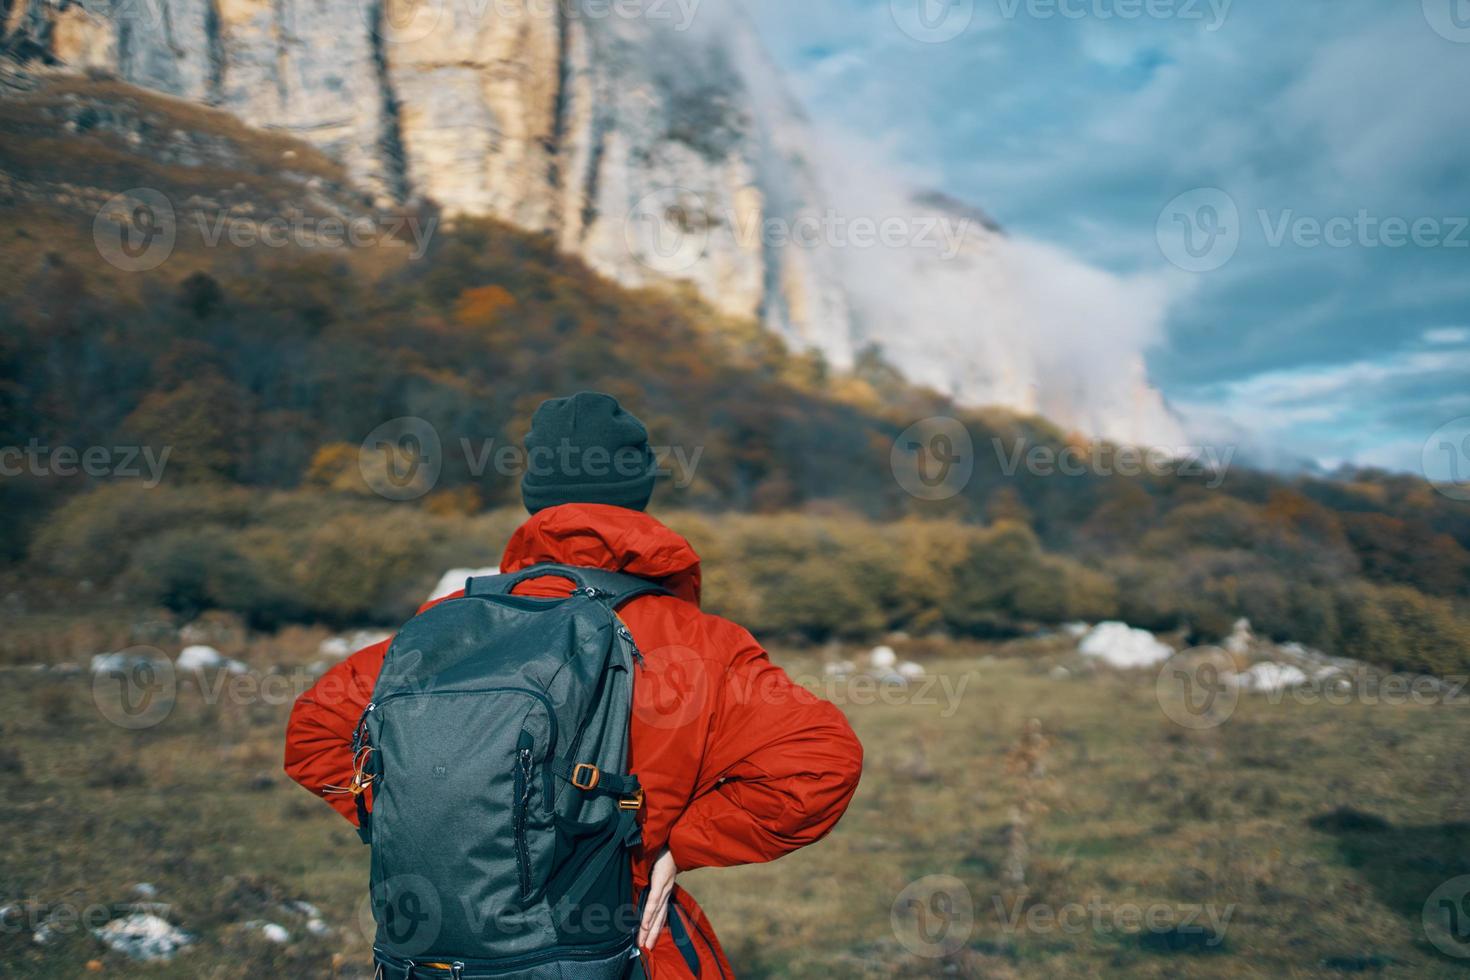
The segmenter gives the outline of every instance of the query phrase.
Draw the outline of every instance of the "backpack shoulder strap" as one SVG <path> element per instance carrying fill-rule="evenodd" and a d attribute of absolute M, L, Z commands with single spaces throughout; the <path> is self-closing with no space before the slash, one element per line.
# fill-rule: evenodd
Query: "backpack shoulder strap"
<path fill-rule="evenodd" d="M 653 581 L 624 573 L 595 568 L 546 563 L 533 566 L 515 573 L 469 579 L 465 593 L 470 596 L 509 595 L 517 585 L 530 579 L 545 577 L 560 577 L 569 580 L 579 589 L 592 591 L 597 597 L 607 600 L 612 608 L 617 608 L 636 597 L 651 594 L 674 595 L 670 590 Z"/>

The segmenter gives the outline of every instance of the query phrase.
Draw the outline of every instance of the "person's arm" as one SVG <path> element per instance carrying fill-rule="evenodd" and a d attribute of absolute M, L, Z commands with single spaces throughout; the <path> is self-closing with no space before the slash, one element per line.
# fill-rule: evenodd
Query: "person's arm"
<path fill-rule="evenodd" d="M 855 793 L 862 769 L 862 747 L 841 710 L 792 682 L 747 631 L 720 619 L 711 637 L 738 650 L 727 673 L 716 686 L 714 714 L 707 738 L 696 796 L 672 828 L 668 845 L 679 871 L 768 861 L 820 840 L 837 824 Z"/>
<path fill-rule="evenodd" d="M 324 799 L 355 825 L 358 821 L 354 798 L 348 793 L 327 791 L 329 787 L 348 787 L 353 777 L 352 737 L 371 695 L 391 641 L 385 640 L 359 651 L 327 672 L 295 701 L 287 727 L 284 768 L 289 776 L 308 790 Z"/>

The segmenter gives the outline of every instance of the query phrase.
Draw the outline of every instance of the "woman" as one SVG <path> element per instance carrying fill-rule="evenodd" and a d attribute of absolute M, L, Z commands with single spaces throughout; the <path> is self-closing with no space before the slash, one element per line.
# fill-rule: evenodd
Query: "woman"
<path fill-rule="evenodd" d="M 745 629 L 700 610 L 700 559 L 685 539 L 644 512 L 652 493 L 657 468 L 644 425 L 608 395 L 586 392 L 540 405 L 526 441 L 528 464 L 521 491 L 531 517 L 511 538 L 500 564 L 504 573 L 550 562 L 620 572 L 657 582 L 672 594 L 635 597 L 618 611 L 644 657 L 635 679 L 630 745 L 631 766 L 645 792 L 640 818 L 642 843 L 633 860 L 634 885 L 644 907 L 638 936 L 644 969 L 653 980 L 694 976 L 730 977 L 734 974 L 703 912 L 674 881 L 679 871 L 768 861 L 822 839 L 841 818 L 856 789 L 862 766 L 862 748 L 840 710 L 793 683 Z M 358 652 L 326 674 L 295 705 L 287 734 L 286 771 L 356 824 L 355 801 L 330 789 L 348 785 L 354 775 L 352 737 L 375 684 L 391 639 Z M 531 579 L 515 589 L 518 595 L 567 596 L 573 583 L 551 576 Z"/>

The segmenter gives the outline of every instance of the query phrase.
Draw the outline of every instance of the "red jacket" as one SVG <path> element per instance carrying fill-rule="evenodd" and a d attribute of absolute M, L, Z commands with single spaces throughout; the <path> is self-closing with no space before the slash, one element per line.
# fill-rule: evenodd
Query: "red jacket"
<path fill-rule="evenodd" d="M 569 504 L 539 512 L 513 534 L 500 565 L 506 573 L 547 562 L 609 569 L 657 580 L 677 596 L 650 595 L 631 600 L 620 611 L 646 661 L 636 676 L 630 750 L 632 766 L 647 794 L 640 816 L 644 843 L 634 862 L 635 885 L 645 888 L 652 856 L 668 845 L 680 871 L 768 861 L 822 839 L 841 818 L 856 788 L 862 765 L 862 748 L 840 710 L 793 683 L 744 628 L 700 610 L 700 562 L 688 541 L 647 514 L 613 506 Z M 351 735 L 374 689 L 390 640 L 363 649 L 329 671 L 295 703 L 288 728 L 285 767 L 291 777 L 357 822 L 351 796 L 323 794 L 324 786 L 346 786 L 352 778 Z M 679 888 L 674 898 L 687 920 L 707 978 L 734 975 L 707 920 L 688 893 Z M 644 960 L 652 980 L 690 976 L 667 928 Z M 561 578 L 537 578 L 517 587 L 517 593 L 544 596 L 566 595 L 573 586 Z"/>

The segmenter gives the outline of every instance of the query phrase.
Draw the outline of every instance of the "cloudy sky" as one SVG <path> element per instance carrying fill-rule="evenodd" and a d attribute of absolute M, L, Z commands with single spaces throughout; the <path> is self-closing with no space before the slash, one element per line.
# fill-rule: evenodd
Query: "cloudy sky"
<path fill-rule="evenodd" d="M 845 141 L 858 136 L 882 156 L 988 211 L 1015 233 L 1052 243 L 1112 273 L 1167 277 L 1171 296 L 1164 339 L 1147 355 L 1152 376 L 1200 438 L 1242 438 L 1262 457 L 1420 469 L 1423 449 L 1437 430 L 1470 412 L 1470 0 L 800 0 L 747 0 L 768 44 L 815 120 Z"/>

